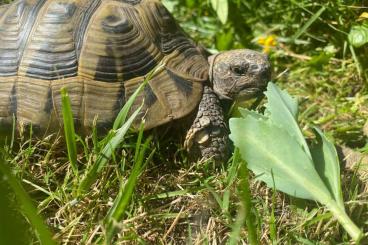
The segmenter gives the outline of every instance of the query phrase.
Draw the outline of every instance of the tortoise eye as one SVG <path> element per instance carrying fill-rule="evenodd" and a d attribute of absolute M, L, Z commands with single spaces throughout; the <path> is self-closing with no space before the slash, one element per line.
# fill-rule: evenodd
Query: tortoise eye
<path fill-rule="evenodd" d="M 234 65 L 236 66 L 232 66 L 231 69 L 232 72 L 237 75 L 245 75 L 247 73 L 248 69 L 248 65 L 244 65 L 240 66 L 241 65 Z"/>

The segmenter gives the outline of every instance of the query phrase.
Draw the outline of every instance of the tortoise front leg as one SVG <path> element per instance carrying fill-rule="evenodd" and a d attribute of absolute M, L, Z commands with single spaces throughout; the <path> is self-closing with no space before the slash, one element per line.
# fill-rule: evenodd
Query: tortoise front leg
<path fill-rule="evenodd" d="M 200 102 L 196 116 L 190 128 L 187 133 L 184 145 L 192 157 L 203 160 L 212 159 L 217 163 L 224 163 L 227 159 L 229 155 L 229 141 L 227 124 L 225 123 L 223 111 L 220 105 L 220 102 L 217 96 L 209 86 L 205 86 L 202 98 Z"/>

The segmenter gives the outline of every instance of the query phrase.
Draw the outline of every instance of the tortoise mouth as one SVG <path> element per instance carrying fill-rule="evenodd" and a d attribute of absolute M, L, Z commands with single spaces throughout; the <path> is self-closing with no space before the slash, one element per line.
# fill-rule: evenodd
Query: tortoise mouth
<path fill-rule="evenodd" d="M 271 73 L 268 65 L 254 80 L 249 83 L 245 84 L 242 85 L 239 90 L 240 91 L 238 95 L 236 97 L 237 100 L 247 100 L 261 96 L 263 96 L 263 92 L 266 91 L 268 82 L 271 80 Z"/>
<path fill-rule="evenodd" d="M 263 93 L 266 89 L 266 85 L 261 87 L 259 86 L 251 85 L 247 84 L 247 85 L 242 86 L 242 90 L 239 92 L 237 96 L 235 96 L 235 100 L 239 101 L 243 101 L 258 97 L 263 95 Z"/>
<path fill-rule="evenodd" d="M 265 92 L 266 86 L 263 86 L 261 87 L 247 84 L 242 86 L 240 92 L 233 94 L 235 93 L 228 93 L 228 95 L 226 95 L 223 93 L 219 93 L 215 91 L 214 91 L 219 98 L 219 99 L 223 100 L 236 101 L 244 101 L 252 99 L 263 95 L 264 90 Z"/>
<path fill-rule="evenodd" d="M 248 89 L 247 91 L 243 91 L 238 94 L 235 98 L 235 100 L 239 101 L 243 101 L 251 99 L 257 97 L 262 94 L 262 91 L 257 88 L 253 88 L 255 89 Z"/>

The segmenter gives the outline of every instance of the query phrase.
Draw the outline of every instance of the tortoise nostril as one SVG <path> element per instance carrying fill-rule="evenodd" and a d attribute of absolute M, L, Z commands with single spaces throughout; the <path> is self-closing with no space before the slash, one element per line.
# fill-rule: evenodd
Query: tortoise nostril
<path fill-rule="evenodd" d="M 262 75 L 261 76 L 265 83 L 268 83 L 271 79 L 271 72 L 269 68 L 270 67 L 264 67 L 262 71 Z"/>

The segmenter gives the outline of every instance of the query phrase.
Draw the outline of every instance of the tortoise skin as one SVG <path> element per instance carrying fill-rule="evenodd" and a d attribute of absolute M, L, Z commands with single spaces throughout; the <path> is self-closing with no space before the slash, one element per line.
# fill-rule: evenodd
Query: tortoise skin
<path fill-rule="evenodd" d="M 150 80 L 144 91 L 134 103 L 133 110 L 143 104 L 143 109 L 136 124 L 145 117 L 145 130 L 185 116 L 196 109 L 202 96 L 204 82 L 208 80 L 208 62 L 192 42 L 177 25 L 171 15 L 159 1 L 153 0 L 19 0 L 0 8 L 0 127 L 11 124 L 14 115 L 18 125 L 24 124 L 44 130 L 53 130 L 61 127 L 61 100 L 60 89 L 66 85 L 70 97 L 73 114 L 77 126 L 84 128 L 91 127 L 96 116 L 98 126 L 110 125 L 125 102 L 141 83 L 147 74 L 161 62 L 165 62 L 165 68 Z"/>

